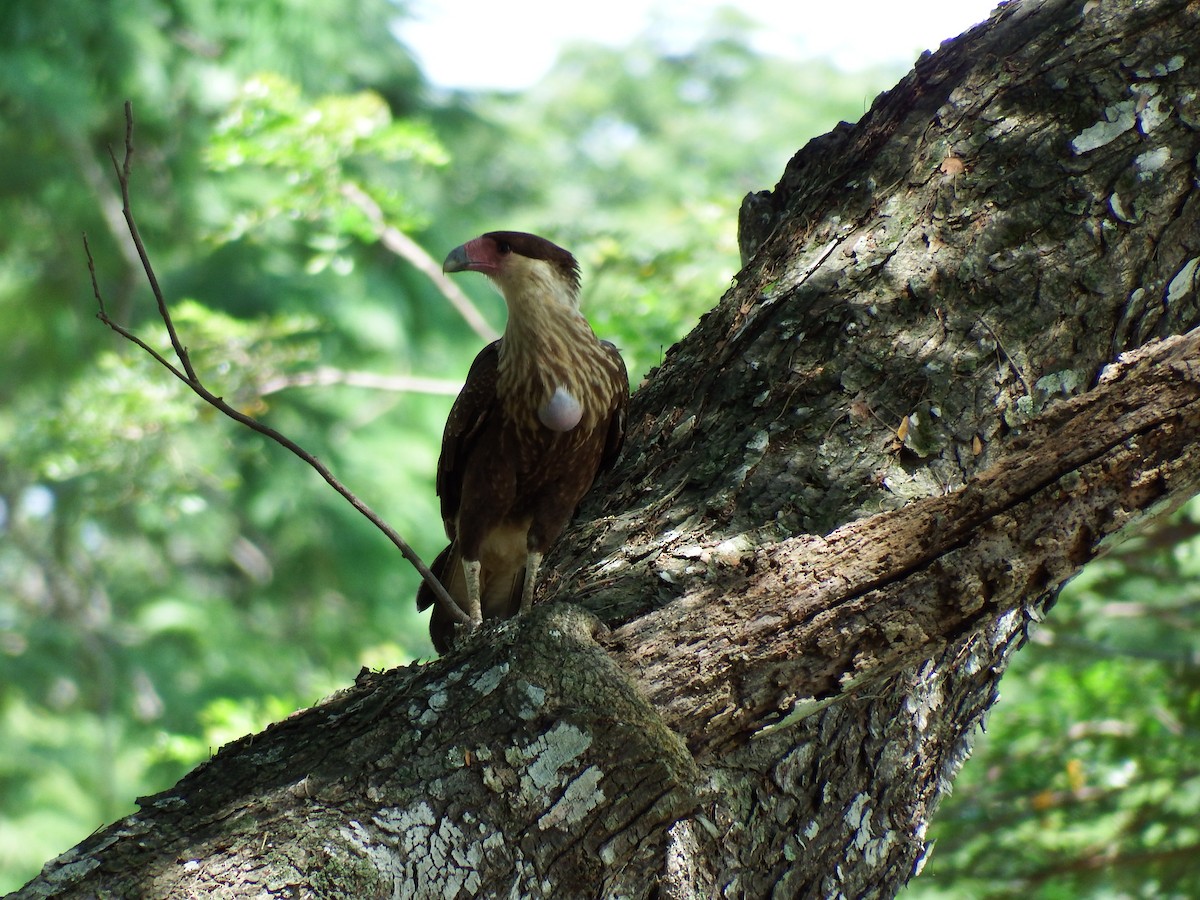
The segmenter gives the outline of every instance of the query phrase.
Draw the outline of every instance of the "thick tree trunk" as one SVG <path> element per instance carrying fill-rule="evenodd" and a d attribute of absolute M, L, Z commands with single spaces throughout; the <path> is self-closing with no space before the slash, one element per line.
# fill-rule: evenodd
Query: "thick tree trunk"
<path fill-rule="evenodd" d="M 797 153 L 774 192 L 750 198 L 742 216 L 748 264 L 729 293 L 636 393 L 627 454 L 553 555 L 543 606 L 525 620 L 487 629 L 440 662 L 371 676 L 319 706 L 228 747 L 169 791 L 55 861 L 17 897 L 191 896 L 220 888 L 223 896 L 501 897 L 891 896 L 921 867 L 927 822 L 961 763 L 1009 660 L 1067 577 L 1146 517 L 1183 502 L 1200 487 L 1200 332 L 1200 193 L 1196 189 L 1200 128 L 1200 4 L 1179 1 L 1010 3 L 987 24 L 924 59 L 855 126 L 842 126 Z"/>

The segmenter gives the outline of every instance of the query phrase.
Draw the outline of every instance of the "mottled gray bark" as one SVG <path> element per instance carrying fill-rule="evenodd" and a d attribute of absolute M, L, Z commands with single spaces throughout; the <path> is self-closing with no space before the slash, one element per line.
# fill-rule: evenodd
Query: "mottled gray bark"
<path fill-rule="evenodd" d="M 483 632 L 437 663 L 370 676 L 318 707 L 231 746 L 169 791 L 52 864 L 18 896 L 184 896 L 529 897 L 891 897 L 921 865 L 929 817 L 962 762 L 1012 653 L 1049 609 L 1059 585 L 1112 540 L 1197 492 L 1200 412 L 1200 201 L 1200 12 L 1194 2 L 1013 2 L 982 27 L 926 58 L 856 126 L 843 126 L 796 154 L 775 191 L 755 197 L 744 216 L 746 266 L 734 287 L 635 395 L 627 453 L 551 558 L 544 600 L 569 602 Z"/>
<path fill-rule="evenodd" d="M 1082 2 L 1011 3 L 986 26 L 925 58 L 855 126 L 842 126 L 798 152 L 773 192 L 751 196 L 743 211 L 745 268 L 733 289 L 635 396 L 630 452 L 584 515 L 598 522 L 575 532 L 556 560 L 594 559 L 583 568 L 563 563 L 555 597 L 579 599 L 615 629 L 606 644 L 687 743 L 713 792 L 703 813 L 724 837 L 706 844 L 706 830 L 678 828 L 678 882 L 751 896 L 891 896 L 921 863 L 926 825 L 996 693 L 1011 653 L 1048 609 L 1061 583 L 1102 549 L 1105 540 L 1196 491 L 1195 339 L 1154 349 L 1140 367 L 1099 386 L 1099 374 L 1122 352 L 1194 327 L 1198 320 L 1200 93 L 1200 9 L 1195 4 Z"/>

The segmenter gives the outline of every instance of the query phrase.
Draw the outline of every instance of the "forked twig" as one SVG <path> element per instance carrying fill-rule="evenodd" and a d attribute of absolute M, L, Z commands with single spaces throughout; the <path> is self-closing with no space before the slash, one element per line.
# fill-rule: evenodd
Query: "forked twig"
<path fill-rule="evenodd" d="M 132 211 L 129 188 L 132 156 L 134 152 L 132 103 L 125 101 L 126 130 L 124 159 L 119 163 L 114 152 L 110 152 L 120 187 L 123 205 L 122 211 L 131 237 L 157 303 L 159 312 L 168 332 L 174 353 L 180 363 L 178 367 L 128 329 L 109 318 L 99 286 L 93 257 L 85 234 L 83 238 L 93 290 L 99 309 L 97 316 L 105 325 L 149 354 L 203 400 L 227 416 L 283 446 L 310 466 L 336 491 L 388 538 L 414 567 L 432 590 L 437 601 L 454 620 L 469 626 L 472 620 L 459 606 L 428 567 L 397 532 L 336 478 L 322 462 L 285 435 L 233 407 L 205 387 L 193 366 L 186 347 L 181 342 L 141 237 Z"/>

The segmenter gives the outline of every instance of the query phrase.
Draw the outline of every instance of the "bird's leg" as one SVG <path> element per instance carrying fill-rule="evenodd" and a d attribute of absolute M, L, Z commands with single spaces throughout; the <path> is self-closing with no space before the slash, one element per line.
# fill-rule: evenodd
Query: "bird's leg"
<path fill-rule="evenodd" d="M 530 550 L 527 555 L 525 574 L 520 607 L 520 614 L 525 614 L 531 611 L 538 572 L 544 553 Z"/>
<path fill-rule="evenodd" d="M 481 562 L 477 560 L 468 560 L 464 558 L 462 564 L 465 578 L 467 598 L 467 607 L 465 611 L 471 619 L 471 629 L 479 627 L 482 622 L 481 581 Z"/>

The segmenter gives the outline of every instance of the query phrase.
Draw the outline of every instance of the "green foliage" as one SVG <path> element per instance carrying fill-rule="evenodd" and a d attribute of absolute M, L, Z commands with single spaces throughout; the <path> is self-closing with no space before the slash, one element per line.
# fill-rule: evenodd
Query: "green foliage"
<path fill-rule="evenodd" d="M 382 196 L 381 211 L 392 226 L 408 230 L 425 226 L 429 212 L 415 204 L 416 186 L 429 176 L 429 169 L 447 163 L 447 154 L 427 124 L 411 120 L 395 120 L 383 97 L 372 91 L 318 97 L 314 102 L 302 94 L 298 86 L 274 74 L 260 74 L 243 84 L 227 114 L 218 123 L 204 157 L 213 171 L 241 176 L 227 185 L 234 194 L 236 207 L 217 240 L 235 241 L 270 224 L 281 224 L 285 233 L 301 222 L 307 227 L 306 241 L 316 253 L 307 269 L 314 274 L 330 264 L 345 272 L 353 259 L 342 251 L 349 238 L 372 244 L 379 239 L 379 227 L 347 193 L 367 182 Z M 262 238 L 277 239 L 270 231 Z"/>
<path fill-rule="evenodd" d="M 0 362 L 0 871 L 0 892 L 20 885 L 46 859 L 132 808 L 132 798 L 165 788 L 223 742 L 310 703 L 351 678 L 360 664 L 395 665 L 429 649 L 409 600 L 417 582 L 387 543 L 298 462 L 206 409 L 169 373 L 97 324 L 79 233 L 87 230 L 110 313 L 171 355 L 126 236 L 106 144 L 123 153 L 122 98 L 132 98 L 137 120 L 133 193 L 139 224 L 193 359 L 206 382 L 238 407 L 281 425 L 327 459 L 376 503 L 411 496 L 390 518 L 407 532 L 433 517 L 431 445 L 444 398 L 374 396 L 334 389 L 316 395 L 288 387 L 291 377 L 317 365 L 393 359 L 411 338 L 400 321 L 380 329 L 390 305 L 402 311 L 411 293 L 393 284 L 367 300 L 393 272 L 371 247 L 360 252 L 367 274 L 315 273 L 307 243 L 346 229 L 319 195 L 354 173 L 383 196 L 400 195 L 443 157 L 428 127 L 394 114 L 384 100 L 410 94 L 417 76 L 387 31 L 396 7 L 384 0 L 368 0 L 349 12 L 320 3 L 258 4 L 247 11 L 205 2 L 147 3 L 23 4 L 0 22 L 0 141 L 7 163 L 0 184 L 0 312 L 7 340 Z M 311 131 L 310 159 L 270 158 L 271 130 L 261 133 L 258 155 L 235 169 L 215 159 L 262 66 L 277 97 L 275 127 L 300 143 L 303 111 L 324 116 L 325 132 Z M 261 198 L 284 196 L 298 237 L 232 233 L 227 224 Z M 354 137 L 322 148 L 352 122 Z M 409 225 L 398 202 L 384 212 Z"/>
<path fill-rule="evenodd" d="M 107 146 L 123 151 L 122 99 L 132 98 L 137 119 L 133 196 L 140 227 L 195 365 L 210 388 L 312 450 L 429 558 L 443 543 L 431 477 L 450 397 L 355 388 L 338 376 L 307 387 L 311 373 L 462 377 L 480 341 L 423 277 L 382 244 L 388 227 L 411 233 L 432 255 L 492 227 L 537 230 L 574 249 L 584 265 L 586 306 L 598 333 L 621 344 L 635 380 L 716 301 L 737 269 L 736 210 L 744 193 L 771 185 L 794 150 L 841 118 L 855 119 L 899 72 L 838 73 L 825 65 L 764 58 L 750 50 L 750 25 L 725 12 L 694 47 L 679 50 L 650 35 L 621 50 L 579 45 L 530 93 L 432 97 L 389 29 L 400 8 L 387 0 L 338 5 L 316 0 L 259 3 L 66 1 L 14 5 L 0 21 L 0 217 L 0 322 L 7 340 L 0 362 L 0 889 L 16 888 L 48 858 L 132 808 L 132 798 L 162 790 L 217 747 L 349 682 L 360 666 L 394 666 L 430 651 L 411 601 L 417 578 L 389 544 L 296 459 L 203 406 L 168 372 L 97 324 L 78 232 L 87 230 L 110 313 L 168 356 L 169 346 L 124 231 Z M 1186 869 L 1200 784 L 1191 748 L 1198 728 L 1194 583 L 1200 547 L 1196 539 L 1162 550 L 1118 553 L 1074 582 L 1036 645 L 1019 655 L 988 734 L 935 827 L 939 848 L 910 893 L 953 896 L 1179 896 L 1200 894 Z M 499 324 L 503 305 L 480 280 L 463 282 L 489 319 Z"/>

